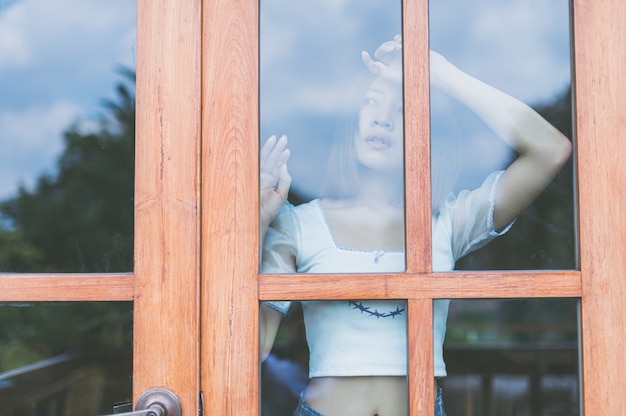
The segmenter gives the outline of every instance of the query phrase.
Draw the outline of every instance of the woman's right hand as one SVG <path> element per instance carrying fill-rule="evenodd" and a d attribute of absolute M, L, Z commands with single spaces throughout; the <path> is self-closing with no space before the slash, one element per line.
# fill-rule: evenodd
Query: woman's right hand
<path fill-rule="evenodd" d="M 288 172 L 287 165 L 287 161 L 291 153 L 287 147 L 287 137 L 284 135 L 278 139 L 274 134 L 265 143 L 261 148 L 260 157 L 260 223 L 263 235 L 268 226 L 274 219 L 278 213 L 281 207 L 286 200 L 291 182 L 291 178 Z"/>
<path fill-rule="evenodd" d="M 382 43 L 376 50 L 374 55 L 375 59 L 370 56 L 368 52 L 362 51 L 362 62 L 371 73 L 377 76 L 381 76 L 397 82 L 402 82 L 402 40 L 401 35 L 395 35 L 393 39 Z"/>

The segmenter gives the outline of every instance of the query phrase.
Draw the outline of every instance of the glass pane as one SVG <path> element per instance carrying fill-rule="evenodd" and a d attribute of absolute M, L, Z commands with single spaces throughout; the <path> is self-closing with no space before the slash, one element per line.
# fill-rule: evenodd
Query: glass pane
<path fill-rule="evenodd" d="M 323 414 L 379 414 L 401 415 L 408 414 L 407 406 L 408 402 L 406 376 L 407 369 L 406 300 L 343 300 L 333 301 L 270 302 L 261 306 L 261 339 L 266 339 L 264 329 L 273 328 L 280 322 L 274 342 L 262 343 L 261 392 L 261 415 L 292 415 L 297 406 L 307 406 Z"/>
<path fill-rule="evenodd" d="M 289 149 L 288 171 L 292 179 L 289 195 L 289 207 L 297 206 L 295 211 L 286 208 L 277 222 L 277 232 L 294 237 L 291 216 L 298 223 L 305 241 L 313 242 L 312 247 L 299 247 L 298 251 L 311 249 L 313 258 L 329 248 L 338 259 L 319 259 L 296 265 L 298 272 L 387 272 L 404 270 L 404 228 L 402 50 L 400 40 L 394 41 L 394 35 L 401 33 L 401 6 L 399 1 L 374 0 L 321 3 L 313 0 L 295 3 L 282 0 L 269 0 L 261 3 L 260 40 L 260 125 L 261 143 L 274 136 L 266 151 L 261 151 L 262 224 L 269 223 L 276 213 L 287 190 L 286 173 L 274 165 L 284 147 Z M 271 269 L 265 266 L 264 271 L 290 271 L 279 266 Z M 277 244 L 274 232 L 269 232 L 270 244 Z M 271 147 L 283 135 L 288 136 Z"/>
<path fill-rule="evenodd" d="M 107 272 L 132 270 L 134 138 L 135 104 L 134 99 L 136 1 L 61 0 L 52 2 L 32 0 L 0 1 L 0 146 L 0 272 Z"/>
<path fill-rule="evenodd" d="M 404 198 L 402 57 L 401 34 L 401 2 L 397 0 L 353 0 L 338 2 L 268 0 L 260 2 L 260 139 L 263 146 L 261 152 L 261 233 L 264 240 L 261 271 L 265 273 L 375 273 L 404 271 Z M 261 336 L 266 354 L 274 342 L 273 330 L 284 320 L 272 352 L 264 362 L 262 376 L 262 415 L 291 415 L 303 390 L 305 399 L 312 408 L 323 414 L 406 414 L 406 309 L 403 301 L 321 301 L 296 303 L 302 305 L 304 320 L 299 315 L 282 319 L 281 313 L 265 305 L 261 306 Z M 306 327 L 307 338 L 301 336 Z"/>
<path fill-rule="evenodd" d="M 442 387 L 446 413 L 452 415 L 458 414 L 487 416 L 494 415 L 582 415 L 580 408 L 580 380 L 578 306 L 578 299 L 524 299 L 520 300 L 455 300 L 451 302 L 444 352 L 448 375 L 438 380 Z"/>
<path fill-rule="evenodd" d="M 103 302 L 87 303 L 22 303 L 0 304 L 0 399 L 2 416 L 84 416 L 113 413 L 114 403 L 130 401 L 132 396 L 132 302 L 107 303 Z"/>
<path fill-rule="evenodd" d="M 572 128 L 570 34 L 569 0 L 541 2 L 525 0 L 480 0 L 469 2 L 462 0 L 432 0 L 429 4 L 431 62 L 431 126 L 433 208 L 437 220 L 433 229 L 434 269 L 446 272 L 456 262 L 456 269 L 492 270 L 567 269 L 576 268 L 576 251 L 572 162 L 569 153 L 573 136 Z M 486 245 L 493 237 L 489 232 L 503 232 L 514 219 L 514 224 L 496 243 Z M 499 183 L 495 183 L 497 172 L 513 166 Z M 491 215 L 489 206 L 492 202 L 496 208 Z"/>

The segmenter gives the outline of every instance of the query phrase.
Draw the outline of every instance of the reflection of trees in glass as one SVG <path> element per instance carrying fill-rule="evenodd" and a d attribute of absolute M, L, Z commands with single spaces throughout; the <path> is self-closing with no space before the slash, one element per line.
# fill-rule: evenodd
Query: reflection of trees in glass
<path fill-rule="evenodd" d="M 9 371 L 27 371 L 29 365 L 41 365 L 48 360 L 60 359 L 62 364 L 55 366 L 45 366 L 43 370 L 27 373 L 26 377 L 11 378 L 0 393 L 9 394 L 20 406 L 18 411 L 5 413 L 10 416 L 48 414 L 59 415 L 67 397 L 68 389 L 76 387 L 73 380 L 81 374 L 92 373 L 99 375 L 96 384 L 89 384 L 82 394 L 101 398 L 97 403 L 89 404 L 99 406 L 98 414 L 111 414 L 114 403 L 131 399 L 132 386 L 132 304 L 125 302 L 71 302 L 67 303 L 40 303 L 0 304 L 0 374 Z M 54 407 L 57 412 L 43 411 Z M 3 403 L 5 412 L 7 403 Z M 5 415 L 0 408 L 0 414 Z"/>
<path fill-rule="evenodd" d="M 578 335 L 577 328 L 577 299 L 558 298 L 560 299 L 530 299 L 496 300 L 486 299 L 464 300 L 456 300 L 451 303 L 445 342 L 457 344 L 522 346 L 531 344 L 538 345 L 551 345 L 576 344 Z"/>
<path fill-rule="evenodd" d="M 102 103 L 106 114 L 92 130 L 86 131 L 77 124 L 68 128 L 64 135 L 65 148 L 58 160 L 58 173 L 54 175 L 41 175 L 32 191 L 20 186 L 16 196 L 0 203 L 0 272 L 116 272 L 131 271 L 133 266 L 133 209 L 135 106 L 134 90 L 135 74 L 129 70 L 121 70 L 125 80 L 117 85 L 117 99 Z M 0 373 L 19 368 L 63 354 L 73 357 L 68 364 L 68 371 L 97 368 L 105 377 L 100 414 L 112 413 L 114 403 L 129 399 L 131 392 L 132 350 L 132 304 L 125 302 L 77 302 L 73 303 L 56 303 L 0 304 Z M 33 404 L 25 406 L 32 410 Z"/>
<path fill-rule="evenodd" d="M 509 232 L 484 248 L 459 260 L 457 270 L 517 270 L 572 269 L 576 267 L 574 216 L 573 169 L 571 161 L 546 190 L 518 219 Z M 454 313 L 455 306 L 453 301 L 449 323 L 448 341 L 471 343 L 473 336 L 454 326 L 481 328 L 492 331 L 491 338 L 485 331 L 475 341 L 511 341 L 517 342 L 561 339 L 569 341 L 576 341 L 576 301 L 560 299 L 547 302 L 543 300 L 531 300 L 516 302 L 497 302 L 490 308 L 464 311 L 455 318 Z M 567 136 L 572 138 L 571 90 L 567 90 L 553 102 L 534 108 Z M 543 331 L 505 331 L 506 327 L 532 323 L 553 323 Z M 553 325 L 560 322 L 562 327 Z"/>
<path fill-rule="evenodd" d="M 449 375 L 448 379 L 469 380 L 479 373 L 482 381 L 471 390 L 468 386 L 457 391 L 458 397 L 465 396 L 485 397 L 487 390 L 496 397 L 493 414 L 514 414 L 503 409 L 518 405 L 532 409 L 529 414 L 539 414 L 542 406 L 569 410 L 561 414 L 577 414 L 578 393 L 578 299 L 527 299 L 506 300 L 474 299 L 451 301 L 445 348 Z M 521 215 L 508 233 L 482 249 L 463 258 L 457 264 L 457 270 L 529 270 L 572 269 L 576 268 L 575 219 L 573 166 L 571 161 L 540 197 Z M 571 92 L 569 88 L 553 102 L 534 107 L 539 113 L 568 137 L 573 137 L 572 126 Z M 454 412 L 456 408 L 468 409 L 461 399 L 455 399 L 450 386 L 446 386 L 449 393 L 448 410 Z M 514 392 L 521 384 L 528 383 L 529 387 L 515 400 Z M 500 388 L 494 381 L 499 373 Z M 477 400 L 473 408 L 480 408 L 481 402 Z M 510 380 L 508 387 L 502 380 Z M 478 414 L 486 413 L 483 408 Z"/>
<path fill-rule="evenodd" d="M 478 251 L 459 260 L 456 268 L 460 270 L 527 270 L 572 269 L 576 267 L 575 235 L 574 220 L 573 167 L 571 161 L 537 200 L 520 215 L 515 224 L 508 233 Z M 563 299 L 546 301 L 538 299 L 515 302 L 498 302 L 490 309 L 468 311 L 458 316 L 460 326 L 485 328 L 488 321 L 496 338 L 490 341 L 543 341 L 559 339 L 576 342 L 576 300 Z M 572 119 L 571 92 L 569 88 L 552 103 L 534 107 L 539 113 L 568 137 L 572 138 Z M 507 326 L 531 324 L 549 323 L 541 333 L 528 331 L 501 332 Z M 472 342 L 466 338 L 467 334 L 456 333 L 452 330 L 448 332 L 448 339 L 457 342 Z M 454 327 L 454 311 L 455 305 L 452 305 L 449 327 Z M 555 325 L 560 322 L 562 327 Z"/>
<path fill-rule="evenodd" d="M 104 107 L 108 113 L 93 131 L 86 132 L 77 125 L 72 126 L 64 133 L 65 149 L 57 163 L 59 172 L 53 176 L 44 174 L 39 177 L 35 189 L 31 191 L 20 186 L 16 196 L 0 204 L 2 219 L 0 229 L 0 270 L 12 272 L 115 272 L 132 270 L 134 147 L 135 113 L 134 86 L 134 72 L 122 70 L 127 82 L 117 85 L 117 101 L 104 101 Z"/>
<path fill-rule="evenodd" d="M 571 160 L 552 183 L 537 200 L 521 214 L 509 232 L 484 248 L 461 259 L 456 268 L 460 270 L 534 270 L 557 269 L 574 269 L 576 265 L 574 218 L 573 171 Z M 567 136 L 572 138 L 572 120 L 571 91 L 569 88 L 553 102 L 534 107 L 542 116 Z"/>

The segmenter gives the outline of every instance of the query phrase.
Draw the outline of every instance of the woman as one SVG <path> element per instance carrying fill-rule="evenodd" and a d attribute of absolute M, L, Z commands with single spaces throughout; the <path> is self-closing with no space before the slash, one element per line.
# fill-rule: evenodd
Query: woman
<path fill-rule="evenodd" d="M 285 203 L 291 180 L 287 167 L 287 137 L 271 137 L 263 147 L 261 154 L 261 234 L 264 242 L 262 271 L 269 273 L 371 273 L 404 271 L 404 226 L 402 54 L 401 38 L 397 36 L 377 49 L 374 59 L 363 52 L 363 62 L 375 77 L 363 96 L 353 128 L 334 144 L 324 197 L 296 207 Z M 433 209 L 433 270 L 449 272 L 460 257 L 486 244 L 509 228 L 517 215 L 541 193 L 568 160 L 572 146 L 565 137 L 527 105 L 463 72 L 437 53 L 430 52 L 431 83 L 472 110 L 507 144 L 520 155 L 504 172 L 494 172 L 475 190 L 462 192 Z M 376 301 L 307 301 L 302 303 L 310 355 L 310 380 L 294 415 L 365 415 L 394 416 L 407 414 L 406 351 L 406 307 L 402 301 L 380 300 Z M 290 302 L 269 302 L 261 306 L 260 342 L 261 360 L 269 353 L 281 318 Z M 442 350 L 449 301 L 436 301 L 434 309 L 434 327 L 435 377 L 444 377 L 446 373 Z M 434 412 L 443 414 L 439 389 Z"/>

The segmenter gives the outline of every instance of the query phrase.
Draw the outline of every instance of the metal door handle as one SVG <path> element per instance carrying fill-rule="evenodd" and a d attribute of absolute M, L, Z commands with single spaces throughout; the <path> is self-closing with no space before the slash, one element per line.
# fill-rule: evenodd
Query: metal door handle
<path fill-rule="evenodd" d="M 170 390 L 163 388 L 153 388 L 143 393 L 137 401 L 135 408 L 136 410 L 132 412 L 120 413 L 113 415 L 104 415 L 107 416 L 116 416 L 120 415 L 135 416 L 182 416 L 182 409 L 179 398 Z"/>

